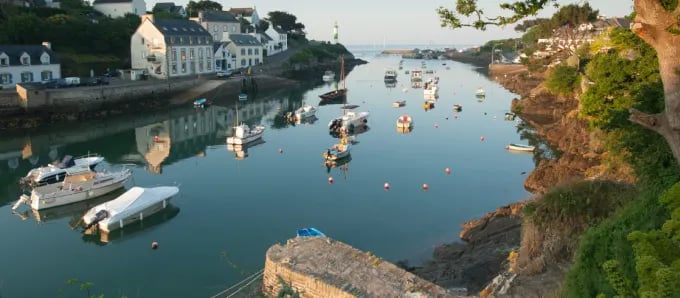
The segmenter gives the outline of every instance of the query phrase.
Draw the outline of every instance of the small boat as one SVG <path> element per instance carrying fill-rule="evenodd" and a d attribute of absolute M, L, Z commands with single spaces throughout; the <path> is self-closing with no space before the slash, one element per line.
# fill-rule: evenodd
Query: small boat
<path fill-rule="evenodd" d="M 399 128 L 410 128 L 413 124 L 413 120 L 410 116 L 406 115 L 403 115 L 398 118 L 396 124 L 398 129 Z"/>
<path fill-rule="evenodd" d="M 337 117 L 329 122 L 328 126 L 330 130 L 335 131 L 342 129 L 352 132 L 355 128 L 366 125 L 367 121 L 367 117 L 371 114 L 368 112 L 361 112 L 347 111 L 341 116 Z"/>
<path fill-rule="evenodd" d="M 343 135 L 339 143 L 335 144 L 325 152 L 322 155 L 325 161 L 336 161 L 348 157 L 350 154 L 351 145 L 349 143 L 346 135 Z"/>
<path fill-rule="evenodd" d="M 325 234 L 318 230 L 314 228 L 305 228 L 297 230 L 297 236 L 300 237 L 327 237 Z"/>
<path fill-rule="evenodd" d="M 481 87 L 479 87 L 476 92 L 475 94 L 476 98 L 484 98 L 485 96 L 485 90 Z"/>
<path fill-rule="evenodd" d="M 122 228 L 126 225 L 139 221 L 164 209 L 169 205 L 169 200 L 179 192 L 179 188 L 172 186 L 162 186 L 150 188 L 133 187 L 115 199 L 101 204 L 94 207 L 89 210 L 83 215 L 82 219 L 85 224 L 84 231 L 96 226 L 100 232 L 108 232 Z"/>
<path fill-rule="evenodd" d="M 67 176 L 62 183 L 55 183 L 37 187 L 32 190 L 29 195 L 23 194 L 12 209 L 17 209 L 20 203 L 25 203 L 29 205 L 35 210 L 40 210 L 64 205 L 82 201 L 98 197 L 104 195 L 122 187 L 132 175 L 131 169 L 123 169 L 122 171 L 116 172 L 89 172 L 75 175 Z"/>
<path fill-rule="evenodd" d="M 322 78 L 322 80 L 326 82 L 333 81 L 335 77 L 335 73 L 334 72 L 330 70 L 326 70 L 323 75 Z"/>
<path fill-rule="evenodd" d="M 428 74 L 433 74 L 434 72 L 434 70 L 430 69 L 425 70 L 425 73 Z"/>
<path fill-rule="evenodd" d="M 337 88 L 333 90 L 320 95 L 319 96 L 321 99 L 320 105 L 332 103 L 342 102 L 346 101 L 347 88 L 345 87 L 344 64 L 344 57 L 341 57 L 341 77 L 340 81 L 342 82 L 342 88 Z"/>
<path fill-rule="evenodd" d="M 201 108 L 205 107 L 207 104 L 207 99 L 205 98 L 199 98 L 194 101 L 194 107 Z"/>
<path fill-rule="evenodd" d="M 246 101 L 248 99 L 248 95 L 245 93 L 240 93 L 238 97 L 238 100 L 241 101 Z"/>
<path fill-rule="evenodd" d="M 510 145 L 506 146 L 506 149 L 510 150 L 519 151 L 532 152 L 535 150 L 535 146 L 526 145 L 518 144 L 508 144 Z"/>
<path fill-rule="evenodd" d="M 261 125 L 258 125 L 251 127 L 244 123 L 234 127 L 234 135 L 227 138 L 227 144 L 232 144 L 241 145 L 246 144 L 261 138 L 265 129 L 265 127 Z"/>
<path fill-rule="evenodd" d="M 461 112 L 462 110 L 462 105 L 458 104 L 454 104 L 453 107 L 453 111 L 457 112 Z"/>
<path fill-rule="evenodd" d="M 410 71 L 409 70 L 405 70 L 404 74 L 405 73 L 406 74 L 410 74 Z"/>
<path fill-rule="evenodd" d="M 396 101 L 393 103 L 393 107 L 397 108 L 402 107 L 406 105 L 406 100 L 402 100 L 400 101 Z"/>
<path fill-rule="evenodd" d="M 418 81 L 422 81 L 422 71 L 420 70 L 415 70 L 411 71 L 411 81 L 413 82 Z"/>
<path fill-rule="evenodd" d="M 296 119 L 302 119 L 310 117 L 315 116 L 316 110 L 316 108 L 310 105 L 305 104 L 301 107 L 295 110 L 293 114 Z"/>
<path fill-rule="evenodd" d="M 438 87 L 436 83 L 431 79 L 427 81 L 426 81 L 423 88 L 423 94 L 426 96 L 431 96 L 438 97 Z"/>
<path fill-rule="evenodd" d="M 505 115 L 505 120 L 510 121 L 511 121 L 515 120 L 516 116 L 516 114 L 510 112 L 506 112 Z"/>
<path fill-rule="evenodd" d="M 397 72 L 393 70 L 386 70 L 384 76 L 384 81 L 389 82 L 393 82 L 397 81 Z"/>
<path fill-rule="evenodd" d="M 428 100 L 423 103 L 423 108 L 426 112 L 427 111 L 431 109 L 434 109 L 435 107 L 434 102 Z"/>
<path fill-rule="evenodd" d="M 33 169 L 29 171 L 27 175 L 20 180 L 20 184 L 30 186 L 36 186 L 54 183 L 61 181 L 67 176 L 91 171 L 100 163 L 105 159 L 97 154 L 93 154 L 80 157 L 75 159 L 69 155 L 64 156 L 61 163 L 54 164 L 50 164 L 46 166 Z"/>

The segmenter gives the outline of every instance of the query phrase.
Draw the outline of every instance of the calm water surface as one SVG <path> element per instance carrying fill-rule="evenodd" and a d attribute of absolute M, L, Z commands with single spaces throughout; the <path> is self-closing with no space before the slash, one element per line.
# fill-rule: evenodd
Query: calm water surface
<path fill-rule="evenodd" d="M 500 206 L 527 197 L 521 173 L 533 170 L 532 155 L 508 153 L 504 148 L 507 143 L 520 141 L 514 123 L 502 120 L 514 96 L 465 65 L 447 61 L 448 71 L 440 60 L 426 63 L 440 78 L 440 97 L 433 110 L 424 111 L 422 89 L 401 90 L 411 84 L 401 69 L 396 87 L 387 87 L 382 80 L 385 69 L 398 67 L 400 57 L 362 54 L 371 63 L 356 67 L 347 77 L 348 103 L 360 105 L 358 111 L 370 111 L 369 130 L 357 136 L 349 164 L 329 169 L 322 165 L 321 153 L 337 140 L 327 133 L 327 122 L 342 112 L 338 104 L 319 107 L 317 121 L 311 124 L 285 125 L 280 115 L 305 103 L 318 105 L 318 95 L 332 88 L 328 84 L 305 90 L 292 89 L 240 105 L 239 119 L 267 126 L 263 142 L 242 152 L 228 151 L 225 141 L 235 120 L 235 107 L 213 106 L 205 110 L 181 109 L 43 129 L 24 134 L 0 135 L 0 297 L 70 297 L 82 295 L 76 287 L 64 285 L 71 278 L 94 283 L 91 292 L 112 297 L 209 297 L 263 267 L 266 248 L 294 236 L 296 229 L 312 225 L 334 238 L 392 261 L 407 259 L 414 265 L 430 255 L 435 245 L 456 240 L 462 222 L 473 219 Z M 123 164 L 133 164 L 134 178 L 125 188 L 178 183 L 181 195 L 173 200 L 174 208 L 110 236 L 106 243 L 71 228 L 92 202 L 34 213 L 22 206 L 20 215 L 12 214 L 11 206 L 21 193 L 16 181 L 31 168 L 69 154 L 82 155 L 89 151 L 100 153 L 108 160 L 99 169 L 117 169 Z M 397 133 L 395 121 L 402 114 L 412 115 L 416 125 L 410 134 Z M 480 103 L 473 96 L 480 85 L 487 90 L 487 99 Z M 405 60 L 404 69 L 419 68 L 421 61 Z M 406 99 L 408 104 L 401 109 L 392 108 L 392 101 Z M 464 109 L 455 119 L 451 107 L 458 102 Z M 150 250 L 150 242 L 159 241 L 159 250 Z M 169 141 L 161 143 L 152 141 L 157 135 Z M 385 182 L 392 184 L 389 192 L 382 189 Z M 330 175 L 336 180 L 332 185 L 326 181 Z M 430 185 L 426 192 L 421 189 L 423 182 Z M 449 176 L 444 173 L 447 166 L 453 171 Z"/>

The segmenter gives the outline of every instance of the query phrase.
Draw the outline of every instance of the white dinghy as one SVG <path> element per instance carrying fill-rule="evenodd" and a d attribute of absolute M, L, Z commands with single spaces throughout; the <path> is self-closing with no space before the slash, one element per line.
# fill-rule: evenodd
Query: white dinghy
<path fill-rule="evenodd" d="M 113 200 L 96 206 L 90 209 L 82 218 L 85 225 L 85 231 L 96 226 L 101 231 L 107 233 L 143 219 L 164 209 L 168 206 L 169 200 L 179 192 L 179 188 L 172 186 L 162 186 L 149 188 L 134 187 Z"/>

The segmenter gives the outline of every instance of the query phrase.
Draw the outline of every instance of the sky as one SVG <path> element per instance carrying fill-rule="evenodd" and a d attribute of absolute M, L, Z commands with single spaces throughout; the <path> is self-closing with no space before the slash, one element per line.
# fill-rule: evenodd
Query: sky
<path fill-rule="evenodd" d="M 467 28 L 456 29 L 442 28 L 436 10 L 440 5 L 451 9 L 455 8 L 455 0 L 419 0 L 415 1 L 393 0 L 288 0 L 234 0 L 228 1 L 212 0 L 221 4 L 225 10 L 234 7 L 255 7 L 261 19 L 265 17 L 269 11 L 284 11 L 296 16 L 298 21 L 305 25 L 308 39 L 317 40 L 331 40 L 334 22 L 338 22 L 339 42 L 345 45 L 370 45 L 380 47 L 387 45 L 479 45 L 489 40 L 518 37 L 522 34 L 513 31 L 514 25 L 503 28 L 491 26 L 485 32 Z M 632 10 L 633 0 L 590 0 L 589 4 L 603 15 L 610 17 L 628 15 Z M 489 16 L 501 14 L 499 4 L 508 1 L 496 0 L 478 0 L 479 4 Z M 537 17 L 550 17 L 556 10 L 553 6 L 542 10 Z M 146 0 L 148 10 L 152 9 L 156 2 L 167 2 L 173 0 Z M 557 0 L 560 5 L 585 2 L 582 0 Z M 176 5 L 186 5 L 188 0 L 175 0 Z"/>

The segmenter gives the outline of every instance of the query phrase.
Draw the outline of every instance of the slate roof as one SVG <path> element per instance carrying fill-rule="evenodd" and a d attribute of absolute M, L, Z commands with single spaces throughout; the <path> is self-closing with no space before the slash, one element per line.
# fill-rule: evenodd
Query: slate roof
<path fill-rule="evenodd" d="M 58 64 L 59 60 L 55 53 L 50 49 L 44 46 L 40 45 L 0 45 L 0 53 L 4 53 L 9 56 L 9 66 L 21 66 L 22 64 L 20 60 L 21 55 L 25 52 L 30 56 L 30 65 L 42 65 L 40 57 L 44 51 L 50 56 L 50 64 Z"/>
<path fill-rule="evenodd" d="M 160 10 L 167 11 L 171 11 L 175 6 L 174 2 L 159 2 L 153 7 L 152 11 Z"/>
<path fill-rule="evenodd" d="M 261 46 L 261 43 L 254 36 L 247 34 L 231 34 L 230 33 L 229 38 L 235 45 L 240 46 Z"/>
<path fill-rule="evenodd" d="M 269 41 L 273 41 L 273 40 L 270 36 L 265 33 L 261 33 L 263 41 L 264 40 Z"/>
<path fill-rule="evenodd" d="M 130 3 L 133 1 L 131 0 L 95 0 L 93 3 L 93 5 L 98 4 L 107 4 L 124 3 Z"/>
<path fill-rule="evenodd" d="M 230 43 L 229 41 L 222 41 L 218 42 L 214 42 L 213 47 L 213 52 L 215 52 L 223 45 L 225 49 Z"/>
<path fill-rule="evenodd" d="M 235 16 L 229 12 L 225 11 L 203 11 L 203 16 L 202 21 L 213 22 L 229 22 L 236 23 L 240 22 L 235 18 Z"/>
<path fill-rule="evenodd" d="M 208 45 L 213 43 L 212 35 L 199 24 L 195 22 L 184 19 L 156 19 L 153 23 L 156 28 L 164 35 L 166 43 L 173 45 L 202 45 L 200 44 Z"/>
<path fill-rule="evenodd" d="M 246 17 L 251 17 L 254 11 L 254 8 L 230 8 L 229 12 L 236 16 L 240 15 Z"/>

